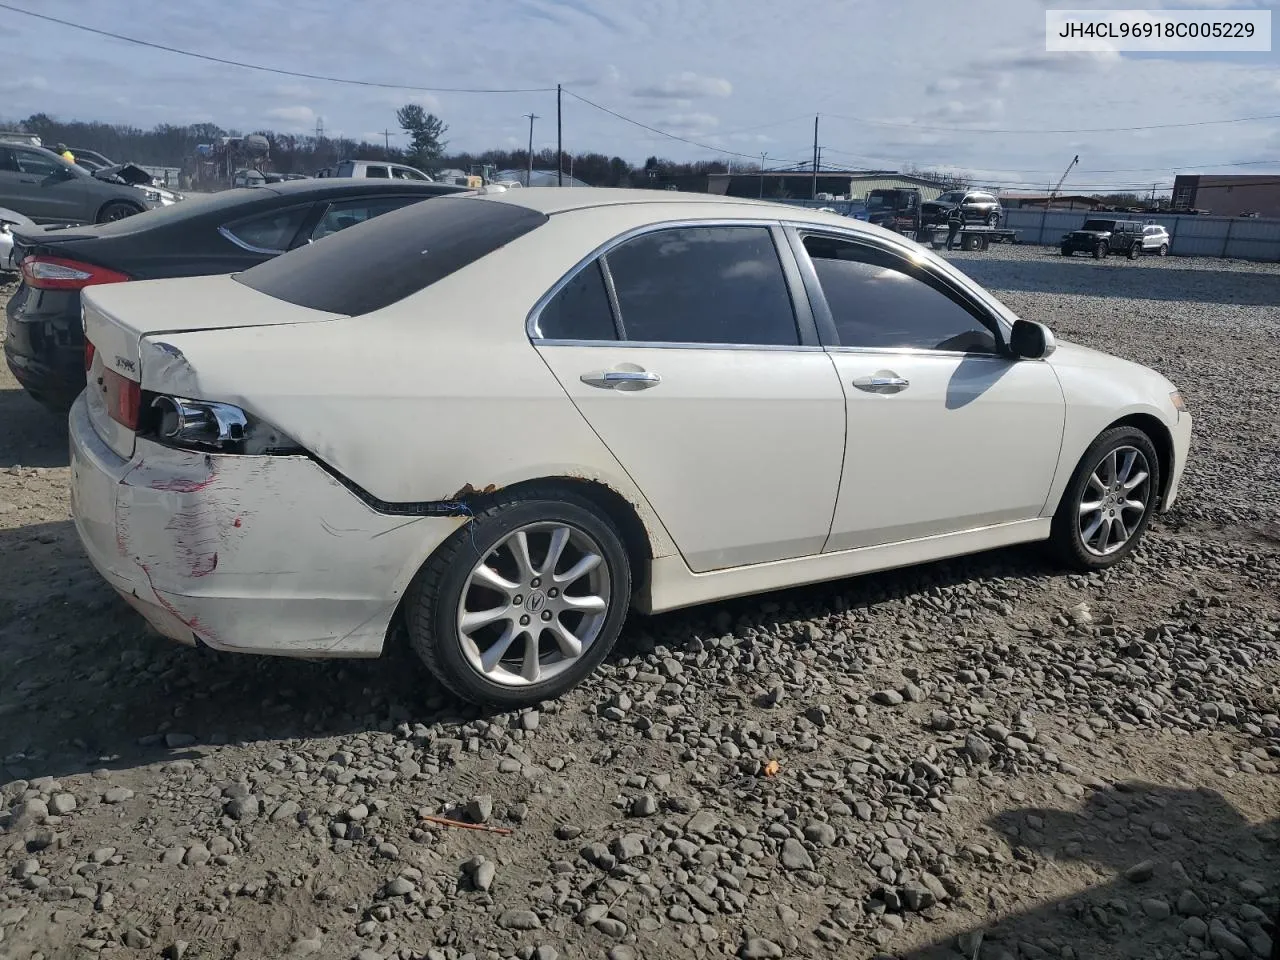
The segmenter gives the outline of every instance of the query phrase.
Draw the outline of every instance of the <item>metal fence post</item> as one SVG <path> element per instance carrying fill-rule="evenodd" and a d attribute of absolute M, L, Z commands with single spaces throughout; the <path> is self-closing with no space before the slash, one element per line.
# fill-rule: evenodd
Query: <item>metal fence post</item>
<path fill-rule="evenodd" d="M 1039 241 L 1040 246 L 1046 245 L 1045 240 L 1045 227 L 1048 210 L 1048 202 L 1046 201 L 1045 207 L 1042 213 L 1040 228 Z"/>
<path fill-rule="evenodd" d="M 1220 257 L 1226 258 L 1235 220 L 1235 218 L 1230 218 L 1228 222 L 1227 230 L 1223 242 L 1222 250 Z"/>

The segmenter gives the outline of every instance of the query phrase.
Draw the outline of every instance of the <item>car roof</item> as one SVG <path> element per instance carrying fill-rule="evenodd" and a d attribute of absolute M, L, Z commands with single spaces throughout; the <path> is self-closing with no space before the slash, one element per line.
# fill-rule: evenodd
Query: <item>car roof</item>
<path fill-rule="evenodd" d="M 621 188 L 569 187 L 562 188 L 548 187 L 509 190 L 502 193 L 484 194 L 482 199 L 515 204 L 549 215 L 575 210 L 621 205 L 668 205 L 673 206 L 709 204 L 724 208 L 723 216 L 732 216 L 735 208 L 751 218 L 760 218 L 765 210 L 780 218 L 790 215 L 794 218 L 817 213 L 818 211 L 766 201 L 701 193 Z M 843 221 L 852 222 L 849 218 L 839 217 Z"/>
<path fill-rule="evenodd" d="M 338 177 L 327 177 L 284 181 L 253 188 L 258 195 L 264 192 L 287 196 L 298 194 L 312 199 L 355 192 L 362 195 L 381 192 L 400 193 L 417 191 L 434 195 L 456 192 L 468 192 L 465 187 L 426 181 L 398 180 L 369 180 L 360 178 Z"/>

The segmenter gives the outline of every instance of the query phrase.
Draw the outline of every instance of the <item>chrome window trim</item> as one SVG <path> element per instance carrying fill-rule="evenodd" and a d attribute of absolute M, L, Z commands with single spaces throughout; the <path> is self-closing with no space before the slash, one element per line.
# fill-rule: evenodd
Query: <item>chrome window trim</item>
<path fill-rule="evenodd" d="M 624 231 L 601 244 L 576 263 L 547 291 L 538 299 L 526 318 L 526 333 L 530 340 L 539 345 L 564 345 L 575 341 L 556 341 L 543 338 L 537 323 L 542 311 L 549 302 L 590 263 L 626 242 L 637 237 L 667 229 L 724 226 L 746 226 L 759 227 L 768 231 L 786 281 L 776 238 L 770 229 L 780 223 L 776 217 L 764 217 L 757 219 L 737 217 L 731 218 L 697 219 L 681 219 L 646 224 Z M 613 341 L 586 341 L 586 343 L 605 343 L 617 346 L 626 343 L 638 346 L 638 342 L 617 340 Z M 693 344 L 697 346 L 727 347 L 733 345 L 713 345 Z M 744 348 L 757 348 L 756 345 L 743 344 Z M 616 303 L 611 301 L 611 305 L 616 309 Z"/>
<path fill-rule="evenodd" d="M 245 216 L 218 227 L 218 233 L 235 245 L 249 252 L 266 255 L 277 256 L 287 252 L 287 249 L 271 249 L 256 246 L 240 239 L 230 229 L 237 224 L 254 220 L 266 216 L 289 212 L 301 209 L 307 211 L 315 206 L 316 201 L 307 201 L 282 207 L 255 215 Z M 305 214 L 303 219 L 291 240 L 296 238 L 298 230 L 307 222 Z"/>
<path fill-rule="evenodd" d="M 668 349 L 746 351 L 791 352 L 824 353 L 824 348 L 819 345 L 779 345 L 725 344 L 694 342 L 662 342 L 615 340 L 579 340 L 532 337 L 530 342 L 536 346 L 586 347 L 625 349 Z"/>
<path fill-rule="evenodd" d="M 832 354 L 850 354 L 893 355 L 913 357 L 922 357 L 982 359 L 1012 363 L 1015 359 L 1001 353 L 983 352 L 969 352 L 938 350 L 931 348 L 831 346 L 825 349 Z"/>
<path fill-rule="evenodd" d="M 268 255 L 282 255 L 285 251 L 281 250 L 258 247 L 248 243 L 237 237 L 230 229 L 228 225 L 223 225 L 218 228 L 218 232 L 226 239 L 235 245 L 247 251 L 254 253 Z"/>

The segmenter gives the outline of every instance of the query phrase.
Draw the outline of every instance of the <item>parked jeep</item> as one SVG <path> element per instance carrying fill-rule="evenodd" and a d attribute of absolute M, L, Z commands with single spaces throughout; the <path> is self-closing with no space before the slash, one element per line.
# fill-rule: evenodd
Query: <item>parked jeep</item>
<path fill-rule="evenodd" d="M 1131 259 L 1139 259 L 1143 249 L 1144 225 L 1141 221 L 1112 219 L 1091 219 L 1085 221 L 1082 227 L 1067 234 L 1062 239 L 1060 248 L 1062 256 L 1070 256 L 1077 252 L 1091 253 L 1095 259 L 1101 259 L 1113 253 L 1126 255 Z"/>

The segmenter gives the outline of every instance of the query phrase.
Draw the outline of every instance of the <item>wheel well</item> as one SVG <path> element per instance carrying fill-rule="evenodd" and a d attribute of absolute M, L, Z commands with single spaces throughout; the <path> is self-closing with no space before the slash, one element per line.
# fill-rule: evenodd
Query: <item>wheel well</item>
<path fill-rule="evenodd" d="M 1148 414 L 1133 414 L 1109 425 L 1108 429 L 1123 426 L 1131 426 L 1141 431 L 1148 436 L 1156 450 L 1159 462 L 1161 484 L 1159 496 L 1162 503 L 1172 481 L 1173 455 L 1173 446 L 1172 437 L 1167 427 L 1157 418 Z"/>
<path fill-rule="evenodd" d="M 652 548 L 647 531 L 634 506 L 620 494 L 605 484 L 580 478 L 556 477 L 521 482 L 505 488 L 503 492 L 508 494 L 531 488 L 545 490 L 549 487 L 559 487 L 587 500 L 603 512 L 617 527 L 623 538 L 623 543 L 633 567 L 633 583 L 637 584 L 647 571 L 648 562 L 652 557 Z"/>

